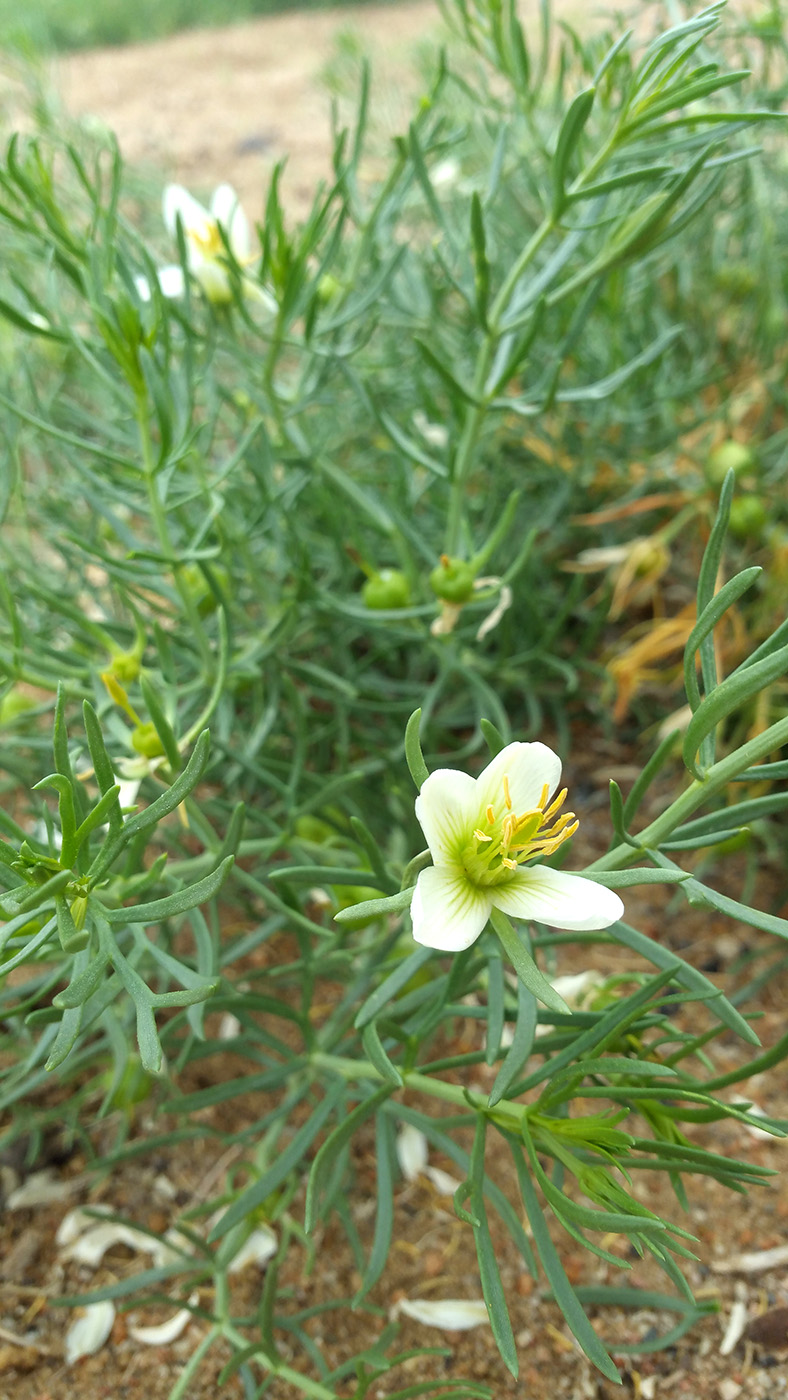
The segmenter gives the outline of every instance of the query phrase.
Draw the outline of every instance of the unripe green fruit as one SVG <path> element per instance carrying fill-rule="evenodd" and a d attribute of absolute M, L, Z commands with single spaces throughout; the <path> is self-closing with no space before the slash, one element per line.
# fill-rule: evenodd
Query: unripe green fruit
<path fill-rule="evenodd" d="M 164 751 L 159 736 L 153 723 L 148 722 L 137 725 L 132 731 L 131 738 L 132 746 L 136 752 L 145 757 L 152 758 L 161 756 Z"/>
<path fill-rule="evenodd" d="M 204 617 L 215 611 L 220 604 L 201 569 L 195 564 L 188 564 L 182 570 L 181 577 L 197 607 L 200 616 Z M 230 577 L 226 568 L 221 564 L 212 564 L 211 568 L 214 579 L 220 590 L 225 593 L 229 592 Z"/>
<path fill-rule="evenodd" d="M 112 673 L 120 682 L 127 683 L 136 680 L 140 673 L 141 663 L 139 654 L 135 651 L 117 652 L 112 657 L 111 669 Z"/>
<path fill-rule="evenodd" d="M 727 440 L 719 445 L 709 454 L 704 469 L 705 476 L 710 485 L 720 489 L 729 470 L 733 470 L 737 479 L 757 469 L 757 461 L 751 449 L 744 444 L 733 440 Z"/>
<path fill-rule="evenodd" d="M 440 564 L 433 569 L 429 577 L 430 586 L 437 597 L 449 603 L 458 604 L 466 603 L 473 596 L 475 577 L 474 570 L 468 562 L 442 554 Z"/>
<path fill-rule="evenodd" d="M 731 504 L 729 527 L 731 533 L 737 538 L 743 539 L 750 538 L 759 538 L 762 534 L 767 522 L 767 511 L 761 498 L 754 494 L 746 494 L 735 498 Z"/>
<path fill-rule="evenodd" d="M 367 579 L 362 589 L 362 598 L 366 607 L 372 610 L 382 610 L 408 607 L 410 600 L 410 588 L 408 580 L 404 573 L 395 569 L 384 568 Z"/>

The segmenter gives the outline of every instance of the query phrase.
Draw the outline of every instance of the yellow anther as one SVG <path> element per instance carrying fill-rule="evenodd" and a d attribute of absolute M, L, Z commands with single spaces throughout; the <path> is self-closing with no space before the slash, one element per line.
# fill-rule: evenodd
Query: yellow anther
<path fill-rule="evenodd" d="M 515 872 L 518 868 L 518 865 L 516 861 L 506 857 L 502 857 L 502 865 L 511 870 Z"/>
<path fill-rule="evenodd" d="M 486 810 L 486 814 L 487 820 L 490 825 L 494 824 L 495 819 L 493 806 L 489 804 Z"/>
<path fill-rule="evenodd" d="M 483 842 L 491 842 L 493 838 L 489 835 L 484 833 L 479 829 L 475 829 L 473 834 L 476 840 Z"/>
<path fill-rule="evenodd" d="M 504 849 L 508 849 L 510 846 L 517 827 L 517 819 L 513 813 L 509 813 L 503 820 L 501 828 L 501 843 Z"/>
<path fill-rule="evenodd" d="M 548 799 L 550 789 L 549 784 L 545 784 L 543 787 L 538 805 L 539 809 L 543 811 L 544 806 Z"/>
<path fill-rule="evenodd" d="M 505 774 L 503 777 L 503 787 L 505 802 L 507 807 L 511 812 L 512 808 L 512 803 L 510 791 L 509 777 Z"/>
<path fill-rule="evenodd" d="M 553 815 L 560 810 L 568 794 L 568 788 L 563 788 L 549 807 L 544 812 L 544 819 L 547 820 Z"/>

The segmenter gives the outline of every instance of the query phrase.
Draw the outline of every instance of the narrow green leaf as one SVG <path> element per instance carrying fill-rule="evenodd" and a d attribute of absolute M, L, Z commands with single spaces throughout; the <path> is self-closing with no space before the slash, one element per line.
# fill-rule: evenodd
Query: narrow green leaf
<path fill-rule="evenodd" d="M 358 1305 L 380 1278 L 388 1261 L 393 1233 L 394 1210 L 393 1195 L 395 1151 L 395 1137 L 394 1126 L 388 1114 L 379 1112 L 376 1119 L 376 1140 L 375 1159 L 377 1179 L 376 1184 L 376 1199 L 377 1205 L 373 1240 L 368 1261 L 359 1290 L 353 1301 L 353 1307 Z"/>
<path fill-rule="evenodd" d="M 486 327 L 490 285 L 490 271 L 486 249 L 486 239 L 482 206 L 478 192 L 474 191 L 471 202 L 471 246 L 473 255 L 477 313 L 482 327 Z"/>
<path fill-rule="evenodd" d="M 501 1356 L 507 1368 L 516 1379 L 519 1371 L 517 1352 L 495 1251 L 490 1234 L 484 1197 L 486 1118 L 484 1114 L 478 1114 L 469 1177 L 471 1208 L 478 1224 L 473 1228 L 483 1296 L 486 1304 L 494 1337 Z"/>
<path fill-rule="evenodd" d="M 596 873 L 592 871 L 586 872 L 585 877 L 610 889 L 617 890 L 643 885 L 682 883 L 690 878 L 689 873 L 678 869 L 673 870 L 645 867 L 631 867 L 625 870 Z"/>
<path fill-rule="evenodd" d="M 591 1362 L 610 1380 L 620 1385 L 621 1379 L 619 1372 L 591 1325 L 565 1272 L 559 1256 L 550 1236 L 546 1221 L 528 1172 L 525 1168 L 519 1174 L 521 1193 L 530 1224 L 535 1246 L 554 1296 L 572 1333 Z M 528 1149 L 533 1153 L 533 1144 Z"/>
<path fill-rule="evenodd" d="M 402 1088 L 404 1083 L 400 1070 L 391 1062 L 383 1045 L 378 1030 L 374 1020 L 367 1023 L 362 1032 L 362 1041 L 365 1053 L 372 1064 L 387 1085 L 391 1085 L 395 1088 Z"/>
<path fill-rule="evenodd" d="M 157 734 L 160 740 L 172 772 L 178 774 L 182 765 L 182 758 L 175 735 L 167 719 L 155 690 L 148 677 L 143 672 L 140 676 L 140 684 L 145 704 Z"/>
<path fill-rule="evenodd" d="M 697 680 L 695 655 L 701 645 L 712 632 L 717 623 L 732 604 L 750 588 L 762 571 L 760 567 L 754 566 L 741 572 L 728 581 L 710 601 L 700 615 L 687 641 L 684 653 L 684 678 L 686 695 L 694 713 L 702 702 Z"/>
<path fill-rule="evenodd" d="M 488 1103 L 491 1108 L 502 1099 L 523 1068 L 532 1050 L 537 1022 L 537 1002 L 533 994 L 518 980 L 517 988 L 518 994 L 517 1018 L 513 1038 L 489 1095 Z"/>
<path fill-rule="evenodd" d="M 565 187 L 568 165 L 590 115 L 596 94 L 596 88 L 592 86 L 580 93 L 574 98 L 564 116 L 559 132 L 552 168 L 553 190 L 553 218 L 558 220 L 565 205 Z"/>
<path fill-rule="evenodd" d="M 419 946 L 415 951 L 402 961 L 384 980 L 367 999 L 357 1014 L 354 1024 L 356 1029 L 361 1029 L 387 1006 L 389 1002 L 394 1000 L 397 994 L 435 954 L 433 949 Z"/>
<path fill-rule="evenodd" d="M 683 757 L 685 765 L 696 779 L 702 780 L 704 774 L 699 770 L 696 759 L 704 741 L 724 719 L 781 677 L 788 669 L 788 646 L 784 646 L 746 669 L 737 671 L 711 689 L 694 714 L 687 728 L 683 745 Z"/>
<path fill-rule="evenodd" d="M 410 773 L 416 787 L 420 790 L 429 775 L 429 771 L 424 760 L 419 734 L 421 717 L 421 709 L 418 709 L 411 714 L 406 726 L 405 737 L 405 755 Z"/>
<path fill-rule="evenodd" d="M 333 1130 L 317 1152 L 308 1179 L 304 1212 L 304 1227 L 308 1235 L 312 1233 L 317 1223 L 320 1195 L 325 1185 L 328 1175 L 340 1152 L 349 1142 L 359 1127 L 370 1117 L 376 1114 L 378 1109 L 391 1095 L 398 1086 L 389 1081 L 357 1105 Z"/>
<path fill-rule="evenodd" d="M 392 896 L 358 902 L 359 903 L 337 911 L 333 917 L 335 922 L 342 924 L 370 919 L 393 913 L 400 913 L 411 905 L 415 885 Z"/>
<path fill-rule="evenodd" d="M 332 1115 L 347 1091 L 347 1086 L 340 1080 L 332 1085 L 284 1150 L 278 1153 L 276 1159 L 258 1180 L 244 1190 L 223 1215 L 210 1234 L 209 1243 L 222 1237 L 239 1222 L 247 1218 L 278 1188 L 291 1172 L 300 1164 L 328 1118 Z M 391 1092 L 387 1085 L 387 1093 Z"/>
<path fill-rule="evenodd" d="M 157 901 L 115 909 L 104 908 L 104 915 L 109 925 L 138 924 L 151 924 L 179 915 L 208 901 L 218 892 L 234 862 L 234 857 L 228 856 L 215 870 L 198 882 Z"/>
<path fill-rule="evenodd" d="M 552 1010 L 560 1014 L 569 1014 L 569 1008 L 537 966 L 511 922 L 501 911 L 493 909 L 490 918 L 493 928 L 503 947 L 504 951 L 515 970 L 519 979 L 536 998 Z"/>

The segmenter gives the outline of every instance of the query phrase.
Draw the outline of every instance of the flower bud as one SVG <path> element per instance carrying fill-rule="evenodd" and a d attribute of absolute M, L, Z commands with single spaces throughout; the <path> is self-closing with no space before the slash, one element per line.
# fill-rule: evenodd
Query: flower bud
<path fill-rule="evenodd" d="M 731 504 L 729 523 L 730 533 L 739 539 L 759 539 L 763 533 L 768 518 L 766 508 L 760 496 L 753 494 L 744 494 L 734 498 Z"/>
<path fill-rule="evenodd" d="M 132 746 L 138 754 L 150 759 L 161 756 L 164 750 L 154 724 L 149 722 L 139 724 L 132 730 L 131 739 Z"/>

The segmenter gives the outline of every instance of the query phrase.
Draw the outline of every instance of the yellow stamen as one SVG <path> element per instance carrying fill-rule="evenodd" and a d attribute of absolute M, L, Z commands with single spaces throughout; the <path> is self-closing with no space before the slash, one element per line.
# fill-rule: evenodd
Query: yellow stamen
<path fill-rule="evenodd" d="M 478 841 L 485 842 L 492 842 L 492 837 L 484 833 L 478 828 L 474 830 L 474 836 Z"/>
<path fill-rule="evenodd" d="M 568 794 L 568 788 L 563 788 L 553 801 L 549 808 L 544 811 L 544 819 L 547 820 L 558 811 L 563 804 Z"/>
<path fill-rule="evenodd" d="M 490 825 L 493 825 L 495 820 L 494 814 L 494 810 L 491 804 L 487 806 L 486 813 L 487 820 Z"/>
<path fill-rule="evenodd" d="M 516 871 L 518 868 L 517 862 L 514 860 L 503 856 L 502 861 L 502 865 L 506 867 L 511 870 Z"/>
<path fill-rule="evenodd" d="M 503 777 L 503 786 L 505 803 L 510 812 L 512 809 L 512 803 L 510 791 L 509 777 L 505 774 Z"/>
<path fill-rule="evenodd" d="M 539 810 L 543 810 L 549 796 L 549 783 L 543 786 L 538 806 Z"/>

